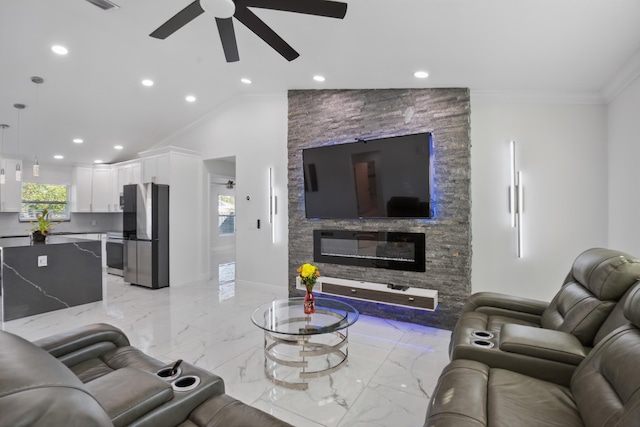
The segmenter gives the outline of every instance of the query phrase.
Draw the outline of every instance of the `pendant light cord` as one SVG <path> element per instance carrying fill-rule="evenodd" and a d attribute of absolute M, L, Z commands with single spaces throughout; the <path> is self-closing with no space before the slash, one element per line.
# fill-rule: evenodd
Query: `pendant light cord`
<path fill-rule="evenodd" d="M 3 158 L 4 156 L 4 139 L 5 129 L 9 126 L 4 124 L 2 125 L 0 125 L 2 128 L 2 137 L 0 149 L 0 157 Z"/>
<path fill-rule="evenodd" d="M 20 158 L 21 152 L 20 148 L 21 130 L 21 117 L 20 110 L 26 108 L 26 105 L 22 104 L 14 104 L 14 106 L 18 111 L 18 159 L 16 165 L 16 181 L 22 181 L 21 170 Z"/>

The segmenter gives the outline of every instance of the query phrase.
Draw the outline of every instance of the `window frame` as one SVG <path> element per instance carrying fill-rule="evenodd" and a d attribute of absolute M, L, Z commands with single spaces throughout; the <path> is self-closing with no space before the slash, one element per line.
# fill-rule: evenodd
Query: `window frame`
<path fill-rule="evenodd" d="M 63 205 L 66 207 L 64 216 L 60 217 L 57 216 L 53 218 L 57 221 L 68 222 L 71 218 L 70 193 L 70 184 L 62 184 L 37 182 L 22 181 L 20 187 L 21 200 L 19 214 L 19 222 L 31 222 L 36 220 L 36 217 L 24 217 L 24 206 L 31 204 L 58 205 Z M 29 200 L 24 199 L 24 190 L 25 184 L 43 185 L 64 187 L 66 191 L 66 199 L 64 202 L 60 201 L 51 201 Z"/>
<path fill-rule="evenodd" d="M 220 237 L 231 236 L 235 235 L 237 231 L 236 228 L 236 224 L 235 217 L 236 219 L 235 210 L 235 195 L 225 194 L 218 194 L 217 203 L 218 208 L 217 211 L 218 220 L 217 235 Z M 220 209 L 220 205 L 221 197 L 232 197 L 234 201 L 233 204 L 233 214 L 227 214 L 221 213 Z M 229 217 L 233 217 L 233 231 L 226 233 L 221 232 L 221 226 L 224 221 Z"/>

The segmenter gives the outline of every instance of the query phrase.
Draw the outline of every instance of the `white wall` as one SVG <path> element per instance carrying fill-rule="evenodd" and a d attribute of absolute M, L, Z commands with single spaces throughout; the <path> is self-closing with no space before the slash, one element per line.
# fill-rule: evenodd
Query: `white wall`
<path fill-rule="evenodd" d="M 236 280 L 270 284 L 287 287 L 287 217 L 287 118 L 288 114 L 287 93 L 274 95 L 238 97 L 164 143 L 170 145 L 200 151 L 204 160 L 236 156 L 236 244 L 237 248 L 236 267 Z M 278 212 L 275 223 L 275 244 L 269 226 L 268 167 L 272 168 L 276 195 L 278 199 Z M 209 252 L 208 242 L 203 242 L 201 249 L 202 256 L 207 257 Z M 207 217 L 208 203 L 205 203 L 200 215 L 203 219 Z M 202 193 L 204 198 L 209 198 L 208 189 Z M 257 230 L 256 223 L 260 218 L 261 228 Z M 202 265 L 209 265 L 203 257 Z"/>
<path fill-rule="evenodd" d="M 607 175 L 606 110 L 603 105 L 520 103 L 487 100 L 472 93 L 471 101 L 472 227 L 472 292 L 492 291 L 548 300 L 556 293 L 576 256 L 588 247 L 607 247 Z M 524 258 L 516 258 L 516 230 L 511 228 L 508 206 L 509 166 L 509 142 L 512 138 L 517 142 L 517 165 L 523 174 L 524 196 Z"/>
<path fill-rule="evenodd" d="M 170 198 L 169 208 L 170 226 L 169 230 L 170 252 L 170 286 L 188 283 L 206 278 L 202 260 L 199 249 L 206 238 L 200 212 L 203 208 L 202 199 L 197 196 L 202 193 L 201 178 L 203 174 L 201 160 L 189 154 L 170 152 Z"/>
<path fill-rule="evenodd" d="M 636 256 L 640 256 L 640 227 L 638 226 L 640 217 L 640 192 L 638 188 L 639 177 L 637 173 L 640 161 L 640 78 L 637 78 L 629 85 L 609 104 L 608 113 L 609 172 L 609 244 L 617 249 L 627 252 Z"/>

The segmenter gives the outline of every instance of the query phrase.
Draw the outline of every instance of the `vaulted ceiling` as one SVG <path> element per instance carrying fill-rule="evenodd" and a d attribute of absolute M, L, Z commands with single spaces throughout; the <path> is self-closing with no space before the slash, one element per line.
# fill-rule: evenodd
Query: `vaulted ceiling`
<path fill-rule="evenodd" d="M 214 16 L 207 11 L 163 41 L 148 36 L 152 32 L 193 0 L 112 0 L 121 7 L 106 12 L 84 0 L 1 0 L 0 5 L 0 123 L 10 124 L 4 135 L 4 155 L 29 158 L 37 151 L 41 164 L 59 162 L 63 164 L 90 163 L 99 158 L 107 163 L 134 158 L 137 153 L 158 143 L 239 95 L 281 93 L 289 89 L 444 87 L 467 87 L 479 91 L 511 91 L 531 93 L 568 93 L 598 98 L 640 48 L 640 0 L 345 0 L 349 7 L 343 20 L 256 8 L 251 10 L 301 54 L 290 63 L 240 23 L 234 19 L 240 62 L 226 63 Z M 55 43 L 66 46 L 70 53 L 61 57 L 50 50 Z M 419 69 L 430 73 L 427 79 L 416 79 L 412 74 Z M 33 75 L 46 80 L 41 86 L 30 82 Z M 28 105 L 19 113 L 13 106 L 14 102 Z M 153 87 L 142 86 L 142 79 L 154 80 Z M 327 79 L 319 84 L 312 77 L 319 74 Z M 193 103 L 185 101 L 186 94 L 198 98 Z M 73 144 L 73 138 L 83 138 L 83 144 Z M 64 155 L 64 160 L 53 160 L 54 154 Z M 252 84 L 241 83 L 240 78 L 250 78 Z"/>

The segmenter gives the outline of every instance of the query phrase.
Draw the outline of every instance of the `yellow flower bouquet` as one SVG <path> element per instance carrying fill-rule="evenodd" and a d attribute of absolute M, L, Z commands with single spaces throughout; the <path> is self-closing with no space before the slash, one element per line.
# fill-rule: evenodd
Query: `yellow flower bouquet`
<path fill-rule="evenodd" d="M 297 271 L 299 275 L 301 283 L 305 286 L 308 292 L 312 292 L 313 287 L 315 284 L 318 277 L 320 277 L 320 273 L 317 267 L 309 263 L 305 263 L 298 268 Z"/>

